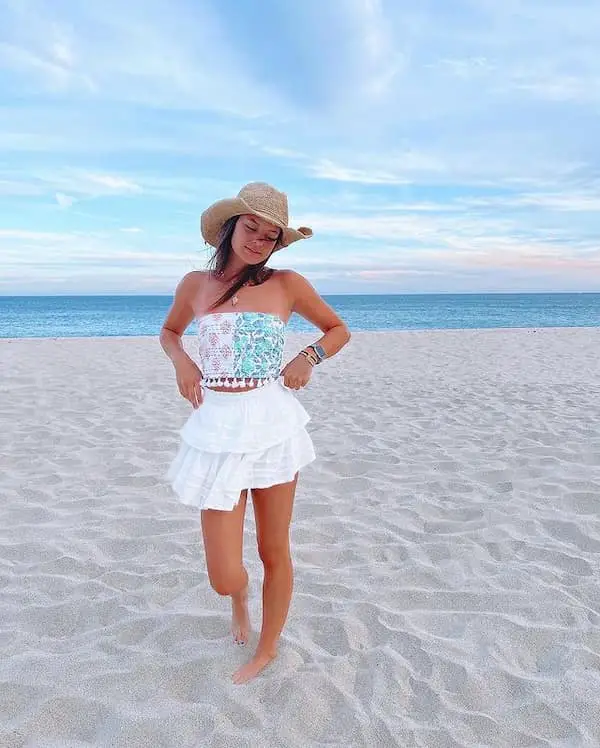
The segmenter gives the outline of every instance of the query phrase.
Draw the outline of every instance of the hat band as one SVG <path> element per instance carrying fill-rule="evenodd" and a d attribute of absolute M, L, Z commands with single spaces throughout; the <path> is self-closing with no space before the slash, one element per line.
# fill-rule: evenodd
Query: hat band
<path fill-rule="evenodd" d="M 250 208 L 250 212 L 258 215 L 266 220 L 275 224 L 281 228 L 288 228 L 287 224 L 281 216 L 274 215 L 271 213 L 261 209 L 248 206 Z"/>

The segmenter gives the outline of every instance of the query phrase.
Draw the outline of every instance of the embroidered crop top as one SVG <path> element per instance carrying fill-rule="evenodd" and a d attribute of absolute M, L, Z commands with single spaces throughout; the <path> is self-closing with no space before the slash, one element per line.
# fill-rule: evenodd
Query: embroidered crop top
<path fill-rule="evenodd" d="M 209 313 L 197 319 L 199 365 L 203 375 L 202 384 L 206 386 L 242 387 L 261 386 L 278 378 L 281 370 L 285 340 L 285 324 L 278 315 L 268 313 L 243 311 L 237 312 Z"/>

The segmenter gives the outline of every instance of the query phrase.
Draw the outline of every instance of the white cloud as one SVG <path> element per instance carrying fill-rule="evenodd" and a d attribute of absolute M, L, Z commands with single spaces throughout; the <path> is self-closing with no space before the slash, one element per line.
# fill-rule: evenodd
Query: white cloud
<path fill-rule="evenodd" d="M 73 68 L 75 61 L 73 50 L 70 43 L 66 39 L 61 41 L 55 41 L 51 47 L 51 51 L 56 61 L 68 68 Z"/>
<path fill-rule="evenodd" d="M 406 179 L 388 172 L 374 169 L 372 170 L 366 170 L 338 165 L 327 159 L 323 159 L 309 166 L 309 168 L 314 176 L 320 179 L 352 183 L 352 182 L 366 184 L 389 184 L 405 184 L 409 182 Z"/>
<path fill-rule="evenodd" d="M 109 195 L 138 195 L 144 191 L 142 186 L 132 178 L 114 174 L 91 173 L 77 170 L 40 171 L 31 172 L 28 178 L 31 178 L 41 191 L 55 191 L 56 199 L 62 207 L 69 207 L 66 203 L 71 200 L 71 204 L 77 200 L 85 198 L 92 198 Z"/>
<path fill-rule="evenodd" d="M 45 242 L 49 241 L 60 242 L 70 241 L 74 238 L 74 234 L 51 232 L 46 232 L 30 230 L 14 229 L 0 229 L 0 240 L 33 241 Z"/>
<path fill-rule="evenodd" d="M 400 255 L 403 262 L 417 263 L 433 270 L 437 263 L 494 266 L 500 268 L 506 266 L 527 265 L 529 259 L 540 266 L 572 263 L 575 269 L 580 261 L 591 269 L 598 267 L 600 252 L 595 236 L 580 241 L 575 248 L 572 242 L 572 234 L 567 227 L 549 230 L 545 227 L 528 224 L 517 217 L 512 218 L 473 214 L 466 216 L 459 212 L 439 213 L 358 213 L 305 214 L 295 218 L 298 222 L 315 227 L 317 236 L 335 237 L 336 241 L 362 242 L 359 256 L 366 262 L 395 263 Z M 348 249 L 339 254 L 339 261 L 347 265 L 351 253 Z M 384 243 L 385 251 L 379 249 L 379 243 Z M 301 262 L 302 253 L 298 253 L 297 261 Z"/>
<path fill-rule="evenodd" d="M 496 65 L 485 57 L 480 56 L 478 57 L 456 58 L 442 58 L 433 63 L 429 63 L 424 67 L 436 69 L 442 74 L 452 75 L 461 78 L 471 78 L 484 76 L 497 69 Z"/>
<path fill-rule="evenodd" d="M 60 207 L 64 209 L 70 208 L 74 204 L 75 200 L 74 198 L 70 196 L 63 193 L 58 192 L 55 196 L 57 202 Z"/>
<path fill-rule="evenodd" d="M 600 212 L 600 192 L 581 193 L 565 191 L 561 193 L 517 193 L 503 196 L 481 197 L 469 197 L 457 201 L 455 207 L 493 208 L 506 210 L 513 209 L 534 208 L 561 213 L 565 212 L 596 213 Z"/>
<path fill-rule="evenodd" d="M 88 91 L 94 91 L 95 87 L 91 78 L 84 72 L 78 70 L 72 41 L 64 26 L 56 23 L 46 22 L 37 13 L 25 16 L 25 5 L 13 7 L 16 18 L 20 16 L 24 25 L 21 30 L 18 19 L 15 23 L 15 39 L 12 43 L 0 42 L 0 59 L 6 67 L 18 73 L 31 74 L 42 79 L 50 92 L 65 92 L 72 88 Z"/>
<path fill-rule="evenodd" d="M 404 64 L 404 57 L 398 48 L 398 37 L 394 35 L 386 18 L 381 0 L 353 0 L 359 26 L 362 31 L 362 37 L 364 48 L 364 60 L 368 73 L 364 89 L 367 96 L 381 97 L 387 93 Z"/>
<path fill-rule="evenodd" d="M 249 78 L 238 63 L 235 46 L 231 45 L 227 29 L 208 3 L 178 3 L 176 8 L 164 2 L 146 3 L 109 0 L 91 5 L 68 2 L 61 5 L 38 0 L 32 0 L 26 4 L 11 3 L 4 12 L 6 25 L 12 30 L 13 41 L 0 48 L 0 59 L 18 75 L 33 75 L 42 91 L 91 92 L 96 100 L 145 104 L 157 108 L 194 109 L 229 112 L 246 118 L 264 114 L 278 106 L 267 87 Z"/>
<path fill-rule="evenodd" d="M 58 89 L 63 88 L 69 77 L 69 72 L 61 65 L 50 59 L 46 59 L 25 48 L 16 45 L 4 43 L 0 43 L 0 60 L 7 66 L 16 69 L 21 69 L 27 71 L 38 72 L 44 75 L 51 84 L 51 89 Z"/>
<path fill-rule="evenodd" d="M 86 180 L 94 185 L 98 185 L 112 191 L 120 193 L 141 192 L 142 190 L 141 186 L 129 179 L 118 176 L 106 174 L 88 174 L 83 175 L 83 180 Z"/>

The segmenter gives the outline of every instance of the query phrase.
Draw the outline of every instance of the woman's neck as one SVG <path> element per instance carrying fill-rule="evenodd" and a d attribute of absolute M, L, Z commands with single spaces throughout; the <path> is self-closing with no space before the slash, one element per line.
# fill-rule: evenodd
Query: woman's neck
<path fill-rule="evenodd" d="M 230 261 L 220 274 L 216 275 L 216 277 L 223 282 L 230 283 L 241 275 L 248 266 L 244 263 L 238 263 Z"/>
<path fill-rule="evenodd" d="M 213 273 L 213 277 L 221 283 L 230 284 L 236 280 L 239 276 L 240 271 L 236 272 L 232 272 L 229 268 L 219 273 Z"/>

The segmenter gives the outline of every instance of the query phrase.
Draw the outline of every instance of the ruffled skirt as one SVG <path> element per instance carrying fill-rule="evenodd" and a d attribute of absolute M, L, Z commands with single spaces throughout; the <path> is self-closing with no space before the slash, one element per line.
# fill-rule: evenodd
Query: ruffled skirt
<path fill-rule="evenodd" d="M 202 509 L 214 509 L 230 511 L 237 505 L 243 489 L 264 488 L 291 481 L 299 470 L 316 458 L 313 443 L 306 429 L 309 415 L 291 391 L 285 388 L 280 379 L 263 387 L 245 392 L 218 392 L 204 388 L 204 401 L 189 417 L 180 432 L 181 441 L 178 452 L 167 471 L 167 479 L 181 502 Z"/>

